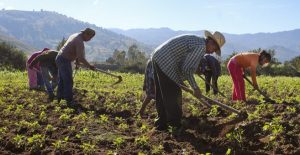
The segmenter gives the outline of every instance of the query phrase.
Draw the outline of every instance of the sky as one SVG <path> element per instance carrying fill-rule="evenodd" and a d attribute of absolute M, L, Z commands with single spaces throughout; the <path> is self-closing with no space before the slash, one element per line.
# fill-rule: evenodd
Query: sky
<path fill-rule="evenodd" d="M 82 21 L 91 23 L 104 28 L 118 28 L 122 29 L 143 28 L 156 28 L 167 27 L 176 30 L 203 30 L 218 31 L 227 33 L 238 34 L 266 32 L 276 32 L 296 29 L 300 28 L 300 0 L 83 0 L 79 1 L 73 0 L 0 0 L 0 8 L 8 10 L 18 10 L 39 11 L 42 9 L 48 11 L 54 11 Z"/>

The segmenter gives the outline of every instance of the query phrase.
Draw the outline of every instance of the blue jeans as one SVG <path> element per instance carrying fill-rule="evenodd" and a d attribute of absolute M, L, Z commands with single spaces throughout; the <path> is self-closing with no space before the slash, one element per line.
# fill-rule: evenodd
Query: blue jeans
<path fill-rule="evenodd" d="M 71 61 L 65 58 L 61 55 L 58 55 L 56 58 L 56 64 L 58 68 L 58 81 L 57 98 L 60 99 L 64 99 L 69 102 L 73 100 L 73 92 L 72 94 L 73 83 L 72 72 Z"/>
<path fill-rule="evenodd" d="M 41 71 L 43 78 L 43 80 L 45 84 L 47 91 L 48 94 L 53 94 L 54 89 L 57 85 L 57 69 L 55 65 L 49 65 L 47 66 L 41 66 Z M 51 81 L 51 77 L 52 75 L 52 79 Z M 48 74 L 50 73 L 51 75 Z"/>

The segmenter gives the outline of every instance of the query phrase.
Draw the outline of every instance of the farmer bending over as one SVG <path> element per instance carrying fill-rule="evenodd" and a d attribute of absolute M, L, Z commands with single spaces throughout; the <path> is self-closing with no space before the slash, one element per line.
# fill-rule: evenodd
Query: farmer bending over
<path fill-rule="evenodd" d="M 205 75 L 205 79 L 206 93 L 210 93 L 209 92 L 212 85 L 214 95 L 215 94 L 217 94 L 219 90 L 218 89 L 218 82 L 217 84 L 218 79 L 219 75 L 220 77 L 221 71 L 220 61 L 212 55 L 208 54 L 205 54 L 202 60 L 201 59 L 201 64 L 199 70 L 200 68 L 200 73 L 204 74 Z"/>
<path fill-rule="evenodd" d="M 267 66 L 271 59 L 271 55 L 264 50 L 259 53 L 252 53 L 248 52 L 244 53 L 240 53 L 231 58 L 227 65 L 227 67 L 233 81 L 232 100 L 239 100 L 246 101 L 245 90 L 245 85 L 243 77 L 245 69 L 249 69 L 251 74 L 252 82 L 255 89 L 258 89 L 258 85 L 256 79 L 256 68 L 258 64 L 262 66 Z"/>
<path fill-rule="evenodd" d="M 85 51 L 84 42 L 91 40 L 95 35 L 95 31 L 89 28 L 87 28 L 78 33 L 76 33 L 70 36 L 62 48 L 59 52 L 56 58 L 56 62 L 58 69 L 58 79 L 59 77 L 58 83 L 57 96 L 59 103 L 61 99 L 65 99 L 66 100 L 68 105 L 70 106 L 74 106 L 75 104 L 73 101 L 73 95 L 72 91 L 73 85 L 72 71 L 71 62 L 75 61 L 77 59 L 86 66 L 93 70 L 96 68 L 93 65 L 89 64 L 85 58 Z"/>
<path fill-rule="evenodd" d="M 54 98 L 54 88 L 55 88 L 57 84 L 57 80 L 58 70 L 55 61 L 56 55 L 57 57 L 58 52 L 53 50 L 46 50 L 41 54 L 34 58 L 30 65 L 29 66 L 30 69 L 38 63 L 40 64 L 42 76 L 44 82 L 46 86 L 49 101 L 52 101 Z"/>
<path fill-rule="evenodd" d="M 36 52 L 33 53 L 29 58 L 26 63 L 27 71 L 28 71 L 29 89 L 32 90 L 44 90 L 44 84 L 41 73 L 40 64 L 38 63 L 34 65 L 31 66 L 31 68 L 29 67 L 31 63 L 34 59 L 36 57 L 41 54 L 45 51 L 49 50 L 48 48 L 44 48 L 43 50 Z"/>
<path fill-rule="evenodd" d="M 156 97 L 156 107 L 158 115 L 155 125 L 157 130 L 166 130 L 169 125 L 175 128 L 179 132 L 183 129 L 181 128 L 182 108 L 182 89 L 184 89 L 183 85 L 185 86 L 183 82 L 187 80 L 193 89 L 195 97 L 200 97 L 201 93 L 199 88 L 193 76 L 197 69 L 199 65 L 201 60 L 205 53 L 211 53 L 216 52 L 219 56 L 221 53 L 220 48 L 224 45 L 225 41 L 224 36 L 220 32 L 216 32 L 212 35 L 209 31 L 205 31 L 205 38 L 199 36 L 193 35 L 182 35 L 172 38 L 159 46 L 152 54 L 152 60 L 154 72 L 154 76 Z"/>

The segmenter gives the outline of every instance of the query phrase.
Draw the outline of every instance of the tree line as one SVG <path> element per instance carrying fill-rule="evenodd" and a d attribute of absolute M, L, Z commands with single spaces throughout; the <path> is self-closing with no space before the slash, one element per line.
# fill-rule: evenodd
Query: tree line
<path fill-rule="evenodd" d="M 127 51 L 115 49 L 111 57 L 107 58 L 104 64 L 96 64 L 96 66 L 103 67 L 103 65 L 106 65 L 105 69 L 109 69 L 118 71 L 123 72 L 140 73 L 144 72 L 147 61 L 149 58 L 146 53 L 140 50 L 137 45 L 134 44 L 129 47 Z M 271 54 L 272 58 L 271 62 L 269 66 L 263 68 L 259 67 L 257 69 L 258 74 L 274 76 L 300 76 L 300 56 L 298 56 L 289 61 L 282 63 L 278 61 L 275 56 L 276 54 L 275 50 L 271 49 L 267 49 L 266 51 Z M 24 52 L 9 44 L 4 42 L 0 43 L 0 70 L 6 69 L 26 70 L 26 64 L 27 58 Z M 223 60 L 221 64 L 222 72 L 223 76 L 228 74 L 227 68 L 227 64 L 231 57 L 237 54 L 237 52 L 233 52 L 233 53 Z M 64 37 L 56 46 L 56 50 L 60 50 L 66 40 Z M 262 49 L 256 49 L 248 52 L 258 52 Z"/>

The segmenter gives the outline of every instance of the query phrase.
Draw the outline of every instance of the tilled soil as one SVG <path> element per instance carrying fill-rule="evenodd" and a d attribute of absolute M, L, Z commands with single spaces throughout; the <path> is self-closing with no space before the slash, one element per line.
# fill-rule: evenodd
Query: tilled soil
<path fill-rule="evenodd" d="M 252 119 L 240 119 L 237 117 L 228 117 L 232 114 L 222 109 L 218 109 L 219 113 L 215 116 L 208 116 L 212 110 L 200 104 L 196 104 L 198 110 L 202 113 L 195 117 L 187 107 L 191 99 L 184 97 L 183 104 L 184 116 L 182 120 L 184 131 L 175 134 L 174 130 L 170 129 L 166 131 L 158 131 L 153 128 L 156 115 L 155 105 L 150 103 L 146 111 L 147 117 L 142 119 L 135 116 L 140 103 L 139 98 L 136 93 L 129 90 L 123 93 L 104 91 L 90 91 L 82 89 L 74 89 L 74 95 L 77 106 L 70 108 L 64 103 L 59 104 L 55 101 L 49 103 L 46 96 L 43 92 L 31 91 L 19 89 L 10 86 L 0 92 L 1 99 L 0 110 L 0 116 L 1 120 L 0 125 L 1 130 L 0 135 L 0 154 L 111 154 L 115 153 L 120 154 L 137 154 L 142 152 L 146 154 L 197 154 L 202 153 L 223 154 L 227 153 L 234 154 L 300 154 L 300 114 L 299 103 L 284 103 L 272 104 L 273 111 L 269 111 L 265 109 Z M 267 103 L 260 103 L 254 100 L 255 104 L 247 103 L 243 109 L 247 109 L 248 113 L 254 113 L 258 105 Z M 271 122 L 277 117 L 281 117 L 278 126 L 283 128 L 283 131 L 276 133 L 276 127 Z M 42 141 L 36 140 L 32 142 L 33 137 L 39 134 L 45 137 Z M 266 123 L 272 124 L 269 130 L 264 129 Z M 24 122 L 20 125 L 21 120 L 32 123 L 29 125 Z M 41 117 L 43 111 L 47 118 Z M 52 130 L 47 128 L 48 124 L 52 126 Z M 18 139 L 18 135 L 25 136 Z M 59 139 L 61 143 L 59 147 Z"/>

